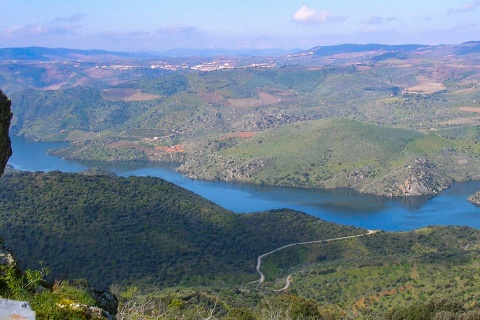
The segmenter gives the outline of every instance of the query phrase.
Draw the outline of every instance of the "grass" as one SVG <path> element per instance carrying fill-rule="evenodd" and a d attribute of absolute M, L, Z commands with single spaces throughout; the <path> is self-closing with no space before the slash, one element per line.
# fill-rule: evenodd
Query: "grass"
<path fill-rule="evenodd" d="M 346 119 L 329 119 L 325 120 L 302 122 L 283 126 L 277 129 L 267 130 L 251 138 L 239 141 L 235 146 L 224 149 L 219 152 L 219 156 L 243 160 L 254 158 L 260 158 L 269 159 L 269 164 L 254 175 L 254 181 L 266 181 L 271 184 L 282 184 L 283 179 L 285 184 L 293 178 L 298 178 L 298 184 L 317 186 L 336 175 L 347 175 L 356 170 L 361 170 L 363 175 L 374 175 L 392 161 L 399 157 L 408 144 L 423 137 L 423 133 L 401 129 L 388 128 Z"/>

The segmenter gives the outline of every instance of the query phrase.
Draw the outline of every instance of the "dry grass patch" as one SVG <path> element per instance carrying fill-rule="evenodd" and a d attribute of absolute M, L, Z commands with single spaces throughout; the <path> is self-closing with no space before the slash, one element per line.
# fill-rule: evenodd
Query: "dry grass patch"
<path fill-rule="evenodd" d="M 225 97 L 215 92 L 214 93 L 208 92 L 203 92 L 198 94 L 206 103 L 217 103 L 221 102 L 225 100 Z"/>
<path fill-rule="evenodd" d="M 421 83 L 418 85 L 408 88 L 409 91 L 413 93 L 428 94 L 429 94 L 441 91 L 446 89 L 444 85 L 442 83 L 432 82 L 424 82 L 426 83 Z"/>
<path fill-rule="evenodd" d="M 232 133 L 225 136 L 220 137 L 219 140 L 226 140 L 226 139 L 239 137 L 240 138 L 250 138 L 255 136 L 259 133 L 257 132 L 234 132 L 236 133 Z"/>
<path fill-rule="evenodd" d="M 355 68 L 359 71 L 363 71 L 361 72 L 369 70 L 372 68 L 369 66 L 358 66 Z"/>

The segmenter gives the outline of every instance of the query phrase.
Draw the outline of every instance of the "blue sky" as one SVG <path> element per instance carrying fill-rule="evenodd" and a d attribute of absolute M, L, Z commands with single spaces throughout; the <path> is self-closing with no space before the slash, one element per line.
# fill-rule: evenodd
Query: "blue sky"
<path fill-rule="evenodd" d="M 0 0 L 2 15 L 0 22 L 0 47 L 40 46 L 129 51 L 162 51 L 178 48 L 216 48 L 239 49 L 250 48 L 263 49 L 276 48 L 287 49 L 300 48 L 307 49 L 315 46 L 348 43 L 375 43 L 398 44 L 410 43 L 429 44 L 456 44 L 473 40 L 480 40 L 480 0 L 316 0 L 200 0 L 80 0 Z"/>

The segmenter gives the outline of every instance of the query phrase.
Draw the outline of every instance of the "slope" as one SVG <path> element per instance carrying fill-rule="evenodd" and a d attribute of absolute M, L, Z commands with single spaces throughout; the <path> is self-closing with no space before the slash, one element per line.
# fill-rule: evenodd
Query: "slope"
<path fill-rule="evenodd" d="M 219 281 L 239 283 L 255 277 L 254 267 L 256 256 L 261 252 L 285 244 L 297 241 L 361 233 L 358 228 L 337 226 L 300 213 L 284 210 L 262 214 L 258 217 L 268 215 L 267 219 L 253 218 L 232 213 L 205 199 L 161 179 L 133 177 L 126 178 L 59 173 L 24 173 L 5 174 L 0 183 L 0 233 L 9 244 L 14 247 L 20 260 L 28 267 L 36 267 L 39 261 L 45 261 L 52 272 L 52 277 L 86 278 L 96 286 L 107 286 L 113 283 L 141 283 L 150 285 L 183 284 L 204 284 Z M 262 232 L 258 232 L 257 226 L 262 226 Z"/>
<path fill-rule="evenodd" d="M 476 166 L 478 149 L 466 140 L 452 140 L 432 134 L 426 134 L 419 131 L 385 127 L 353 120 L 335 118 L 322 120 L 300 122 L 249 134 L 232 134 L 213 137 L 186 145 L 186 150 L 196 150 L 193 157 L 190 157 L 177 169 L 193 178 L 212 180 L 225 180 L 242 181 L 261 184 L 324 188 L 351 187 L 363 192 L 393 196 L 405 195 L 434 194 L 449 186 L 453 180 L 467 180 L 480 174 Z"/>

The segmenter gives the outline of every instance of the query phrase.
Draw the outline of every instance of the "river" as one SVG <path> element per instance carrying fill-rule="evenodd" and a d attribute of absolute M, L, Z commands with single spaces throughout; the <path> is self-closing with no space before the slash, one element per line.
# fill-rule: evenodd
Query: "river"
<path fill-rule="evenodd" d="M 47 154 L 47 150 L 60 147 L 63 143 L 33 142 L 17 137 L 12 137 L 13 154 L 8 163 L 16 169 L 28 171 L 50 171 L 79 172 L 93 166 L 112 171 L 120 176 L 146 176 L 159 177 L 192 191 L 236 213 L 256 212 L 270 209 L 289 208 L 301 211 L 328 221 L 372 229 L 379 229 L 387 231 L 407 231 L 431 225 L 466 225 L 480 229 L 480 208 L 465 200 L 469 195 L 480 189 L 480 181 L 475 181 L 455 184 L 436 197 L 428 197 L 388 198 L 362 194 L 349 189 L 325 190 L 251 185 L 239 183 L 198 181 L 183 177 L 171 168 L 159 166 L 151 163 L 96 163 L 67 160 Z"/>

